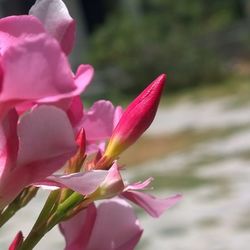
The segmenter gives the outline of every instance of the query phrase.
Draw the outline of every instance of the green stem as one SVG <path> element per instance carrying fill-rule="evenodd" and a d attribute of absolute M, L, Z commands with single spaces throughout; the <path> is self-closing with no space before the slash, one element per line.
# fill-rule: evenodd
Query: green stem
<path fill-rule="evenodd" d="M 33 230 L 35 230 L 39 225 L 44 224 L 56 208 L 58 199 L 59 198 L 60 190 L 58 189 L 59 190 L 52 191 L 48 197 L 45 204 L 36 221 L 32 229 Z"/>
<path fill-rule="evenodd" d="M 0 227 L 2 227 L 16 212 L 29 203 L 29 202 L 36 194 L 39 188 L 29 187 L 23 190 L 12 203 L 10 203 L 8 207 L 1 213 L 0 218 Z"/>
<path fill-rule="evenodd" d="M 39 230 L 31 231 L 21 246 L 18 250 L 32 250 L 43 237 L 47 232 L 46 228 L 40 228 Z"/>
<path fill-rule="evenodd" d="M 10 208 L 10 206 L 1 214 L 0 219 L 0 227 L 1 227 L 16 213 L 19 209 L 17 207 L 11 206 Z"/>
<path fill-rule="evenodd" d="M 45 204 L 45 205 L 31 231 L 25 240 L 20 248 L 20 250 L 30 250 L 34 248 L 37 244 L 43 237 L 43 236 L 62 220 L 63 220 L 67 213 L 68 212 L 79 204 L 84 200 L 83 196 L 77 193 L 74 193 L 68 197 L 65 201 L 58 205 L 57 206 L 57 202 L 55 206 L 55 201 L 54 196 L 58 198 L 57 194 L 52 192 Z"/>
<path fill-rule="evenodd" d="M 67 213 L 78 205 L 83 201 L 84 201 L 84 196 L 83 196 L 80 194 L 75 192 L 67 198 L 64 202 L 59 205 L 58 205 L 57 209 L 55 213 L 51 218 L 48 223 L 48 227 L 50 231 L 56 224 L 57 224 L 64 219 L 65 216 L 67 216 Z"/>

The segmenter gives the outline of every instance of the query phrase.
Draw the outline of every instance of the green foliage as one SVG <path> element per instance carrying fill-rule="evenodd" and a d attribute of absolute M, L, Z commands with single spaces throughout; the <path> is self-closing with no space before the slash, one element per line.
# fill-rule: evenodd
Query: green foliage
<path fill-rule="evenodd" d="M 115 12 L 101 29 L 92 36 L 89 59 L 99 71 L 110 89 L 119 89 L 119 92 L 129 94 L 141 89 L 160 73 L 165 72 L 168 74 L 168 90 L 178 90 L 192 86 L 214 81 L 224 77 L 223 64 L 217 53 L 211 45 L 211 40 L 213 43 L 213 33 L 217 32 L 231 24 L 235 20 L 237 16 L 235 12 L 235 0 L 219 1 L 213 0 L 209 1 L 201 0 L 149 0 L 141 2 L 140 9 L 136 15 L 132 15 L 127 11 L 121 10 Z"/>

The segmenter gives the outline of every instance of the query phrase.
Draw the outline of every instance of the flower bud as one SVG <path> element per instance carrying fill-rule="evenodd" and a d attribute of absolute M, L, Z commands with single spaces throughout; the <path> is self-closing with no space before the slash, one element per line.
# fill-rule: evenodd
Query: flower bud
<path fill-rule="evenodd" d="M 23 240 L 23 236 L 21 231 L 20 230 L 17 234 L 9 247 L 9 250 L 18 250 L 19 248 L 22 244 Z"/>
<path fill-rule="evenodd" d="M 86 157 L 85 151 L 86 149 L 86 141 L 85 130 L 82 128 L 79 132 L 76 138 L 76 143 L 78 146 L 79 147 L 78 150 L 74 156 L 69 160 L 69 164 L 65 170 L 65 173 L 69 173 L 68 174 L 72 173 L 79 172 L 83 164 Z"/>
<path fill-rule="evenodd" d="M 119 122 L 115 128 L 113 132 L 110 140 L 106 150 L 103 156 L 97 164 L 96 168 L 109 168 L 114 159 L 121 153 L 136 141 L 145 131 L 149 127 L 153 120 L 155 116 L 166 79 L 166 75 L 162 74 L 153 81 L 127 108 L 124 112 Z"/>

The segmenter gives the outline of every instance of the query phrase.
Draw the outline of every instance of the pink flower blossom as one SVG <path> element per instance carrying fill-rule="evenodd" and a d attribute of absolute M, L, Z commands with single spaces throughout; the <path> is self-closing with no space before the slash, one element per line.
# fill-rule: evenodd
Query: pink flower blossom
<path fill-rule="evenodd" d="M 74 22 L 69 15 L 65 6 L 62 1 L 58 0 L 49 1 L 44 0 L 37 1 L 31 10 L 32 15 L 12 16 L 0 19 L 0 39 L 1 43 L 0 56 L 0 81 L 1 85 L 0 92 L 0 117 L 3 117 L 9 109 L 19 104 L 27 103 L 46 103 L 57 102 L 63 99 L 73 97 L 80 94 L 86 88 L 93 76 L 93 68 L 89 65 L 80 65 L 75 75 L 72 73 L 65 51 L 69 52 L 73 44 L 74 36 Z"/>
<path fill-rule="evenodd" d="M 34 182 L 41 180 L 52 174 L 58 169 L 63 166 L 66 161 L 76 152 L 76 146 L 75 139 L 71 125 L 65 113 L 61 110 L 52 106 L 40 106 L 18 119 L 17 113 L 13 110 L 8 113 L 0 125 L 0 200 L 0 208 L 2 208 L 16 197 L 22 189 Z"/>
<path fill-rule="evenodd" d="M 143 231 L 134 213 L 132 208 L 128 203 L 121 199 L 116 198 L 116 199 L 105 200 L 96 207 L 92 202 L 86 209 L 80 212 L 75 216 L 69 220 L 61 223 L 60 226 L 61 231 L 66 241 L 66 246 L 65 250 L 92 250 L 96 249 L 109 250 L 133 250 L 141 237 Z"/>
<path fill-rule="evenodd" d="M 147 213 L 153 217 L 158 217 L 165 211 L 169 208 L 177 203 L 181 199 L 181 195 L 176 195 L 161 199 L 141 191 L 147 188 L 152 180 L 152 177 L 145 181 L 129 185 L 125 185 L 122 179 L 118 166 L 115 164 L 108 170 L 97 170 L 89 171 L 82 173 L 78 173 L 67 175 L 54 175 L 47 178 L 45 182 L 41 182 L 40 184 L 44 184 L 48 186 L 55 187 L 64 187 L 69 188 L 85 196 L 90 200 L 94 201 L 96 200 L 109 198 L 117 196 L 127 199 L 144 209 Z"/>
<path fill-rule="evenodd" d="M 87 110 L 85 110 L 79 97 L 75 97 L 72 102 L 67 112 L 69 118 L 76 134 L 78 134 L 81 129 L 84 128 L 86 137 L 86 153 L 93 153 L 105 147 L 102 147 L 103 143 L 111 137 L 112 133 L 120 118 L 122 114 L 122 109 L 120 106 L 116 107 L 109 101 L 104 100 L 100 100 L 96 102 Z"/>

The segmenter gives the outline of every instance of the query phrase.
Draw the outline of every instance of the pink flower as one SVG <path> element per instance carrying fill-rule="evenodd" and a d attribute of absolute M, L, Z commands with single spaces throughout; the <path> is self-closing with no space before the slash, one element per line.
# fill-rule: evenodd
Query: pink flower
<path fill-rule="evenodd" d="M 129 185 L 125 185 L 120 174 L 120 171 L 115 163 L 109 170 L 96 170 L 90 171 L 83 173 L 78 173 L 67 175 L 54 175 L 47 178 L 45 182 L 41 182 L 40 184 L 44 184 L 48 186 L 56 187 L 65 187 L 73 190 L 85 196 L 92 201 L 109 198 L 117 196 L 127 199 L 144 209 L 147 213 L 153 217 L 158 217 L 166 210 L 177 203 L 181 199 L 181 195 L 176 195 L 169 197 L 160 199 L 141 191 L 147 188 L 152 180 L 152 177 L 143 182 L 139 182 L 134 184 Z"/>
<path fill-rule="evenodd" d="M 66 246 L 65 250 L 92 250 L 96 249 L 109 250 L 130 250 L 134 249 L 140 238 L 143 231 L 134 213 L 132 208 L 128 203 L 121 199 L 116 198 L 116 199 L 105 200 L 96 207 L 92 202 L 86 209 L 80 212 L 75 216 L 69 220 L 61 223 L 60 226 L 61 231 L 66 241 Z"/>
<path fill-rule="evenodd" d="M 100 100 L 94 103 L 88 110 L 84 110 L 80 97 L 75 97 L 72 101 L 71 105 L 67 111 L 68 116 L 74 129 L 76 134 L 83 128 L 85 132 L 86 138 L 86 152 L 90 154 L 98 151 L 103 148 L 103 144 L 106 140 L 110 138 L 114 129 L 122 114 L 122 109 L 120 106 L 116 107 L 109 101 L 104 100 Z"/>
<path fill-rule="evenodd" d="M 10 110 L 0 125 L 0 208 L 2 208 L 10 202 L 20 193 L 22 189 L 34 182 L 42 180 L 53 173 L 58 169 L 63 166 L 66 161 L 76 152 L 76 146 L 75 139 L 71 125 L 65 113 L 61 110 L 52 106 L 40 106 L 18 119 L 17 113 L 13 110 Z"/>
<path fill-rule="evenodd" d="M 60 100 L 73 97 L 80 94 L 86 87 L 89 83 L 93 75 L 93 68 L 89 65 L 80 65 L 75 76 L 72 72 L 65 53 L 70 51 L 74 40 L 74 23 L 62 1 L 58 0 L 49 1 L 43 0 L 38 2 L 31 8 L 31 13 L 37 17 L 30 15 L 16 16 L 12 16 L 0 19 L 0 40 L 1 44 L 0 55 L 0 81 L 1 85 L 0 98 L 0 117 L 3 117 L 11 107 L 28 102 L 34 103 L 57 102 Z"/>
<path fill-rule="evenodd" d="M 161 95 L 163 90 L 166 77 L 165 74 L 162 74 L 151 83 L 127 108 L 124 112 L 119 121 L 112 134 L 111 138 L 103 156 L 97 164 L 96 167 L 98 169 L 110 167 L 111 164 L 118 156 L 121 153 L 136 141 L 145 131 L 149 127 L 153 120 L 155 116 L 157 110 Z"/>
<path fill-rule="evenodd" d="M 67 175 L 55 175 L 48 178 L 45 182 L 40 182 L 48 187 L 63 187 L 69 188 L 84 195 L 87 199 L 88 203 L 97 200 L 110 198 L 119 196 L 119 202 L 128 207 L 120 210 L 114 203 L 111 207 L 112 199 L 103 203 L 96 209 L 92 202 L 85 210 L 80 212 L 72 218 L 65 222 L 61 223 L 61 230 L 66 240 L 66 250 L 89 249 L 113 249 L 126 250 L 133 249 L 139 240 L 142 230 L 136 222 L 130 206 L 128 206 L 124 199 L 131 201 L 144 209 L 147 213 L 153 217 L 159 217 L 162 213 L 175 204 L 181 199 L 181 195 L 177 195 L 162 199 L 157 198 L 142 191 L 151 183 L 151 178 L 143 182 L 135 183 L 131 185 L 125 185 L 120 174 L 118 167 L 115 163 L 109 170 L 95 170 L 86 172 Z M 105 212 L 100 208 L 105 209 Z"/>

